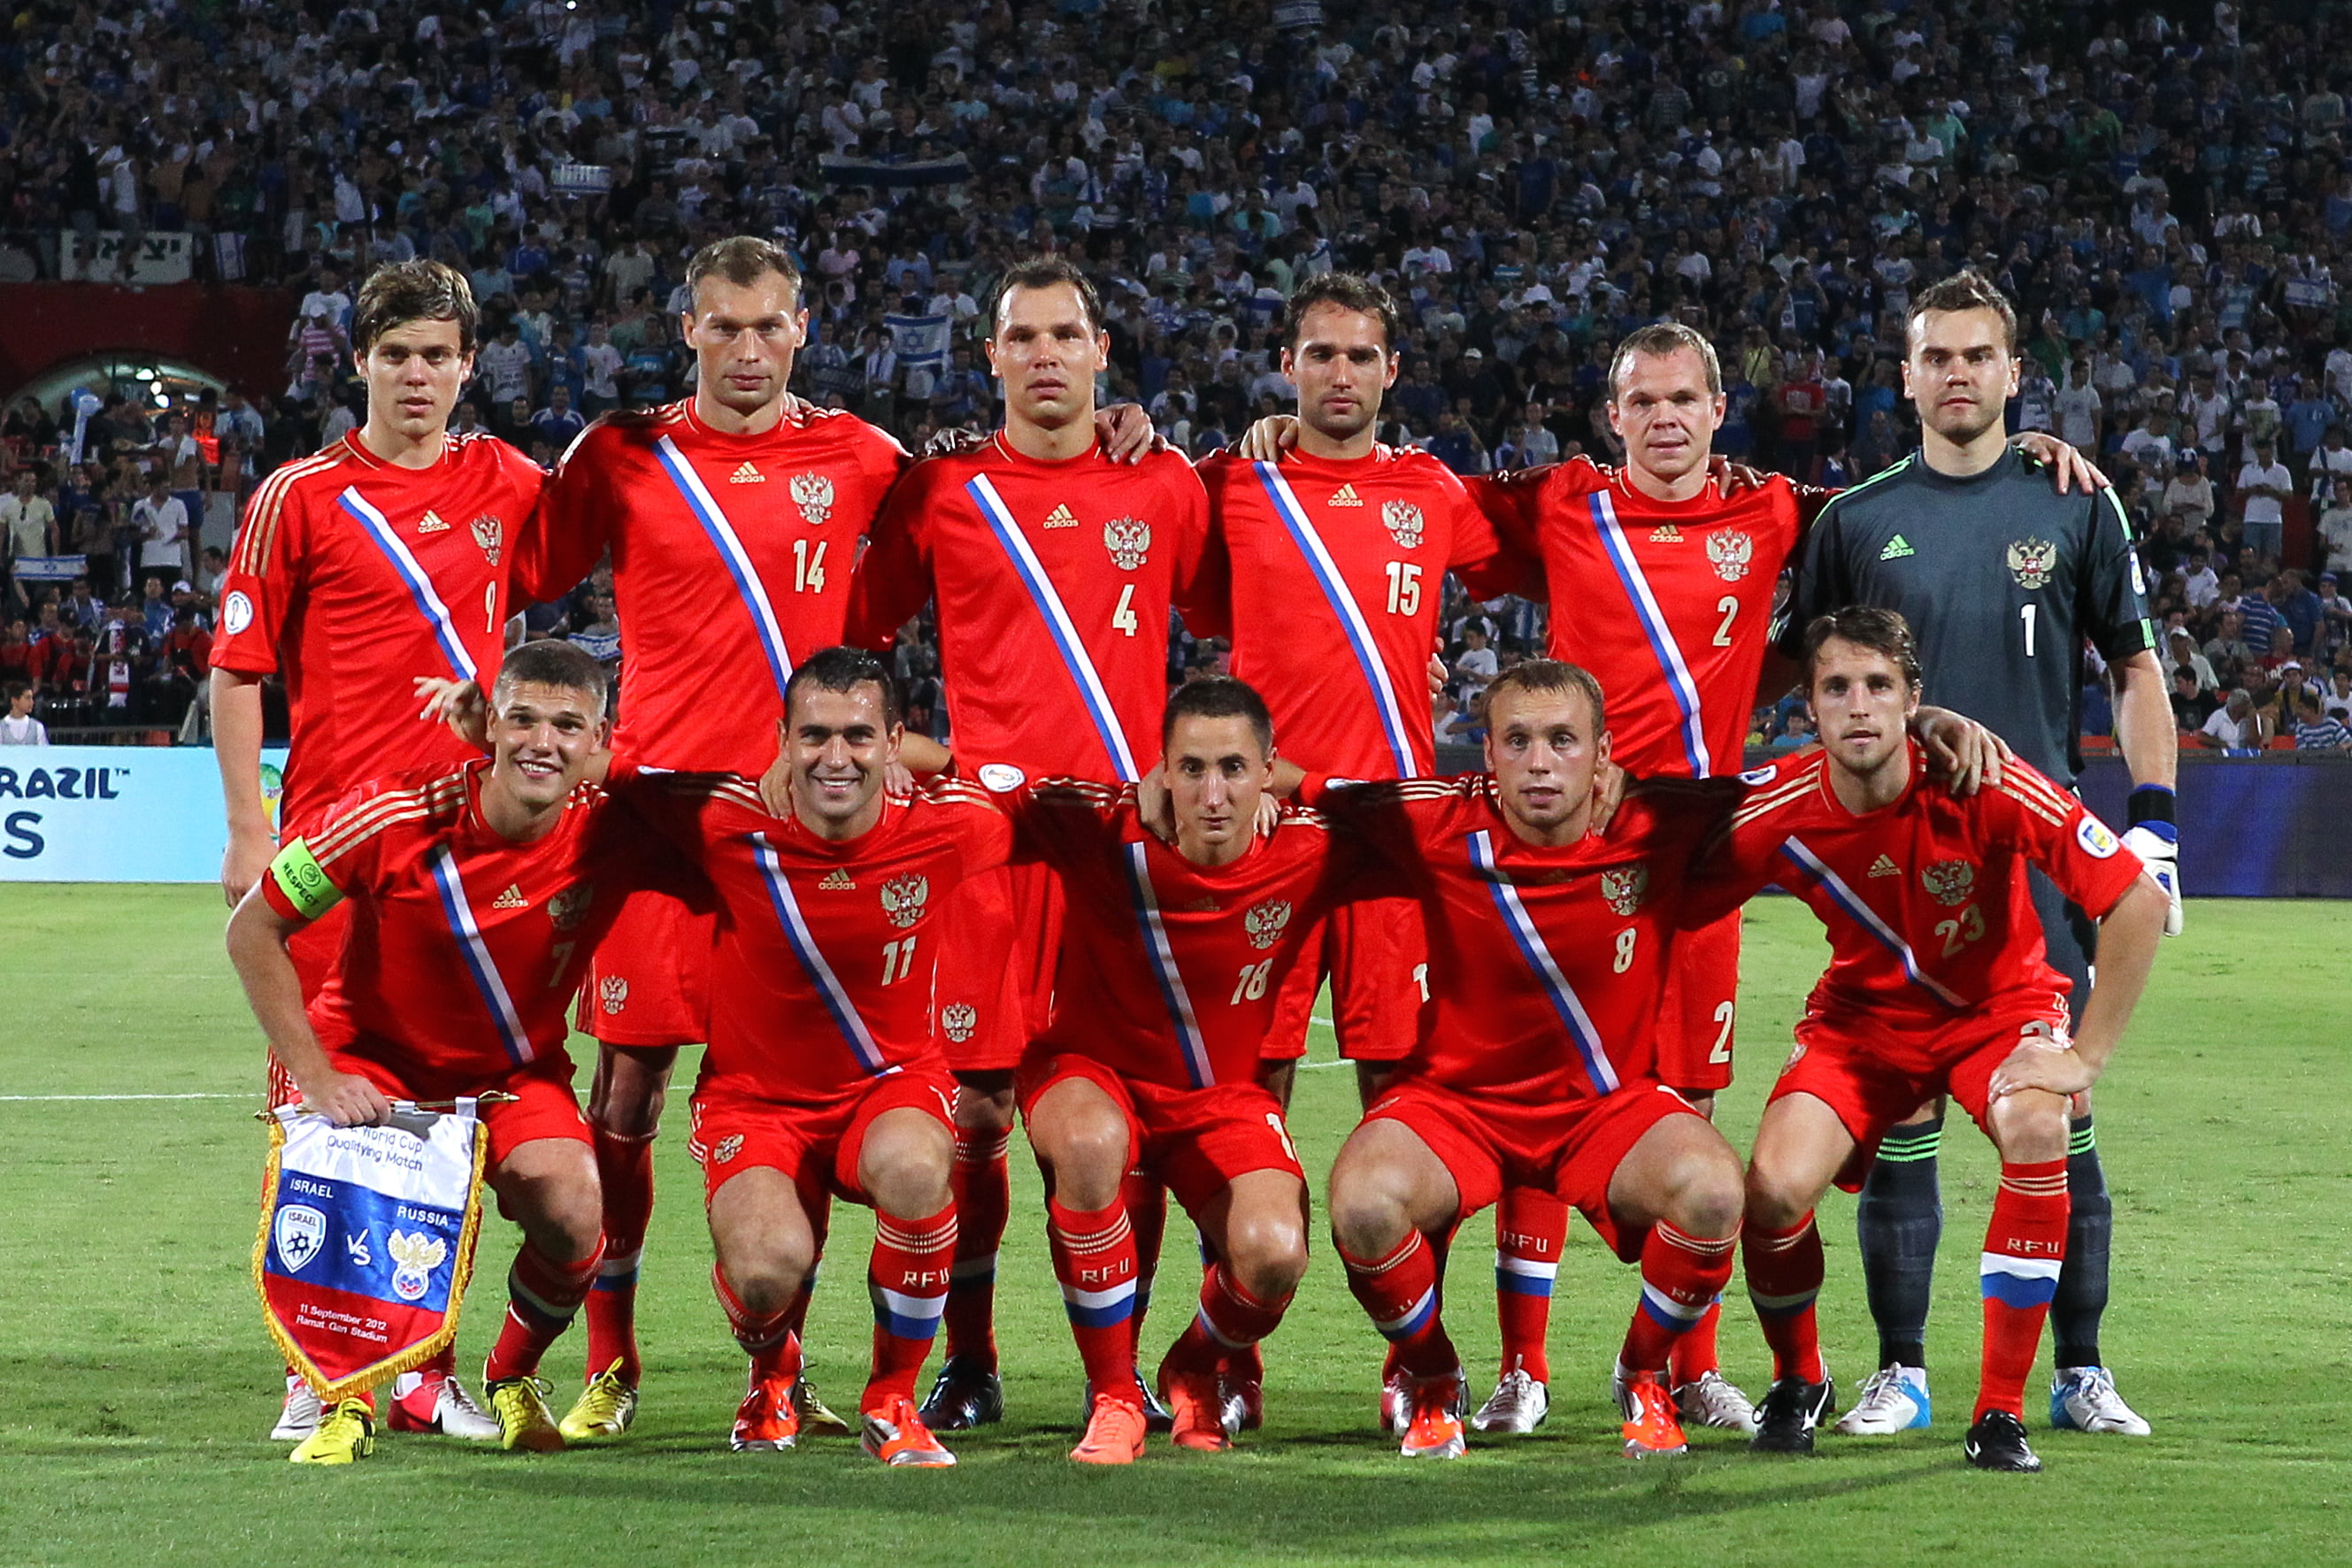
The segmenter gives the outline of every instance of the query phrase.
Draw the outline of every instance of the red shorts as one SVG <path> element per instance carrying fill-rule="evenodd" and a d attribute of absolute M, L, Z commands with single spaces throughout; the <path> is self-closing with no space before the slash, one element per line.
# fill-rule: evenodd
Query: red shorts
<path fill-rule="evenodd" d="M 704 1169 L 707 1204 L 728 1180 L 745 1170 L 764 1167 L 783 1173 L 804 1194 L 830 1194 L 871 1205 L 856 1177 L 866 1133 L 877 1117 L 894 1109 L 911 1108 L 930 1113 L 951 1138 L 955 1083 L 948 1073 L 934 1068 L 911 1068 L 859 1084 L 823 1101 L 793 1103 L 698 1093 L 692 1100 L 689 1152 Z"/>
<path fill-rule="evenodd" d="M 1031 1039 L 1042 1035 L 1050 1020 L 1064 901 L 1058 882 L 1049 867 L 1036 863 L 1002 868 L 960 884 L 940 917 L 939 954 L 934 984 L 934 1036 L 951 1069 L 958 1072 L 1006 1071 L 1017 1068 Z"/>
<path fill-rule="evenodd" d="M 1905 1044 L 1942 1065 L 1926 1066 L 1918 1060 L 1889 1061 L 1882 1036 L 1877 1041 L 1848 1026 L 1828 1026 L 1808 1016 L 1797 1025 L 1797 1043 L 1767 1103 L 1798 1093 L 1810 1094 L 1829 1105 L 1857 1146 L 1835 1181 L 1846 1192 L 1859 1191 L 1885 1133 L 1937 1095 L 1949 1095 L 1983 1128 L 1991 1075 L 2021 1042 L 2039 1039 L 2070 1040 L 2067 1014 L 2062 998 L 2050 1012 L 1994 1024 L 1980 1018 L 1960 1020 L 1923 1039 L 1909 1036 Z"/>
<path fill-rule="evenodd" d="M 1033 1056 L 1022 1065 L 1017 1087 L 1024 1121 L 1036 1100 L 1058 1083 L 1080 1078 L 1097 1085 L 1126 1113 L 1129 1136 L 1128 1165 L 1157 1175 L 1194 1215 L 1236 1178 L 1260 1170 L 1278 1170 L 1306 1179 L 1276 1099 L 1256 1084 L 1220 1084 L 1199 1089 L 1139 1082 L 1124 1078 L 1109 1066 L 1080 1055 Z"/>
<path fill-rule="evenodd" d="M 718 933 L 716 911 L 698 912 L 675 895 L 658 888 L 631 889 L 584 973 L 575 1011 L 574 1026 L 605 1045 L 625 1047 L 670 1047 L 703 1042 L 708 1039 L 708 981 Z"/>
<path fill-rule="evenodd" d="M 430 1074 L 405 1072 L 367 1058 L 331 1050 L 330 1059 L 337 1070 L 365 1078 L 390 1098 L 433 1102 L 495 1090 L 518 1097 L 514 1100 L 480 1107 L 479 1115 L 488 1139 L 488 1170 L 494 1172 L 520 1144 L 541 1139 L 563 1139 L 588 1144 L 592 1138 L 572 1087 L 572 1066 L 567 1056 L 543 1059 L 490 1082 L 445 1080 Z"/>
<path fill-rule="evenodd" d="M 1507 1186 L 1546 1190 L 1581 1211 L 1598 1236 L 1626 1262 L 1639 1258 L 1648 1231 L 1622 1232 L 1610 1213 L 1607 1192 L 1618 1166 L 1653 1126 L 1670 1116 L 1699 1114 L 1677 1093 L 1663 1085 L 1638 1081 L 1604 1097 L 1538 1106 L 1444 1088 L 1420 1078 L 1393 1079 L 1363 1118 L 1396 1121 L 1419 1136 L 1446 1167 L 1457 1184 L 1460 1219 L 1495 1204 Z"/>
<path fill-rule="evenodd" d="M 1279 988 L 1273 1023 L 1260 1051 L 1262 1060 L 1294 1060 L 1306 1056 L 1308 1024 L 1325 976 L 1331 978 L 1333 1020 L 1342 1057 L 1357 1061 L 1396 1062 L 1410 1055 L 1416 1042 L 1427 953 L 1421 903 L 1410 899 L 1381 899 L 1342 904 L 1305 939 L 1299 958 Z"/>
<path fill-rule="evenodd" d="M 1705 927 L 1678 933 L 1675 940 L 1656 1023 L 1657 1077 L 1686 1093 L 1711 1093 L 1730 1086 L 1733 1075 L 1733 1051 L 1742 917 L 1738 910 Z"/>

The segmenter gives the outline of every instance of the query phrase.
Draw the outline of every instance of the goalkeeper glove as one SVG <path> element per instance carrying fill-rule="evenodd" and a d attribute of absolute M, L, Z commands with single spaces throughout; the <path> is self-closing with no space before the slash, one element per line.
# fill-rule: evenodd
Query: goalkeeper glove
<path fill-rule="evenodd" d="M 2139 858 L 2169 900 L 2163 932 L 2168 936 L 2180 935 L 2184 921 L 2179 874 L 2178 832 L 2175 818 L 2175 791 L 2166 786 L 2152 784 L 2137 787 L 2127 800 L 2128 827 L 2121 841 Z"/>

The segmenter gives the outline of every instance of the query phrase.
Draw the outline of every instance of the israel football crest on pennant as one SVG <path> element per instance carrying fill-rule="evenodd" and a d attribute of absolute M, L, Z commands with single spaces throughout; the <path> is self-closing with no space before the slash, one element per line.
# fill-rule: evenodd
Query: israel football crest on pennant
<path fill-rule="evenodd" d="M 1147 522 L 1135 518 L 1119 518 L 1106 523 L 1104 530 L 1104 542 L 1117 566 L 1123 571 L 1135 571 L 1144 563 L 1151 542 L 1151 530 Z"/>
<path fill-rule="evenodd" d="M 1707 539 L 1706 551 L 1716 574 L 1725 582 L 1738 582 L 1748 574 L 1754 552 L 1753 541 L 1748 533 L 1735 529 L 1710 534 Z"/>
<path fill-rule="evenodd" d="M 322 1398 L 331 1401 L 425 1364 L 453 1342 L 480 1221 L 480 1193 L 488 1144 L 472 1100 L 459 1100 L 451 1111 L 435 1113 L 401 1101 L 390 1126 L 341 1128 L 290 1105 L 270 1113 L 264 1207 L 251 1263 L 268 1331 L 285 1358 Z"/>
<path fill-rule="evenodd" d="M 909 873 L 889 879 L 880 889 L 880 900 L 887 917 L 894 927 L 904 929 L 918 923 L 923 916 L 929 891 L 928 879 L 920 874 Z"/>

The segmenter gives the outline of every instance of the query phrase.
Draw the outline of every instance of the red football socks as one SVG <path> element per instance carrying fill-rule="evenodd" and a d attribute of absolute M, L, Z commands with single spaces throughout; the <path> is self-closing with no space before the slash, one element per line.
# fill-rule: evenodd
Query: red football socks
<path fill-rule="evenodd" d="M 1820 1346 L 1816 1303 L 1824 1275 L 1822 1245 L 1813 1214 L 1808 1213 L 1793 1227 L 1774 1233 L 1750 1224 L 1745 1230 L 1742 1247 L 1748 1292 L 1774 1360 L 1774 1381 L 1790 1377 L 1817 1384 L 1827 1377 Z"/>
<path fill-rule="evenodd" d="M 1984 1335 L 1979 1387 L 1974 1420 L 1995 1409 L 2022 1417 L 2023 1394 L 2063 1266 L 2070 1207 L 2065 1159 L 2041 1163 L 2004 1163 L 1980 1263 Z"/>

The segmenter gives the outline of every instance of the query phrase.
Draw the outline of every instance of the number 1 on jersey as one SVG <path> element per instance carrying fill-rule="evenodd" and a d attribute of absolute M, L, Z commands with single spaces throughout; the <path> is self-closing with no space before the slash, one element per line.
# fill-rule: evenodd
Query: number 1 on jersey
<path fill-rule="evenodd" d="M 1409 616 L 1416 616 L 1421 600 L 1421 566 L 1416 563 L 1401 561 L 1390 561 L 1385 566 L 1388 582 L 1387 611 L 1391 614 Z"/>
<path fill-rule="evenodd" d="M 2034 604 L 2029 603 L 2021 606 L 2020 614 L 2023 626 L 2023 644 L 2025 657 L 2030 658 L 2036 656 L 2036 613 L 2039 606 Z"/>

